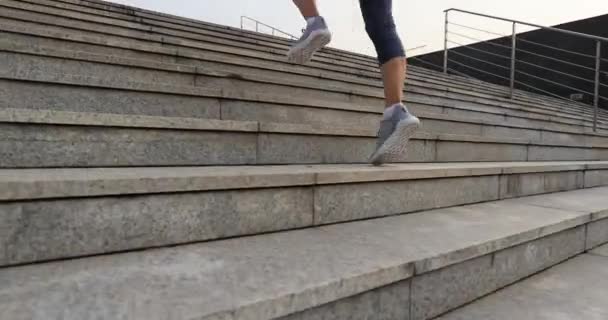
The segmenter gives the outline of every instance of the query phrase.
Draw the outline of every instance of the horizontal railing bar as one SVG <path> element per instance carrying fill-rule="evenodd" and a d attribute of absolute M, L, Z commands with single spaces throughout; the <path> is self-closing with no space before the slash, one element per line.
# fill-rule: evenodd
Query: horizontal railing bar
<path fill-rule="evenodd" d="M 577 101 L 561 96 L 550 92 L 525 83 L 516 80 L 515 82 L 518 84 L 531 88 L 552 96 L 555 97 L 566 100 L 574 102 L 578 102 Z"/>
<path fill-rule="evenodd" d="M 525 39 L 521 38 L 517 38 L 518 41 L 529 43 L 543 47 L 568 53 L 594 59 L 596 58 L 595 56 L 569 50 L 556 47 L 539 43 L 539 42 L 532 41 Z"/>
<path fill-rule="evenodd" d="M 526 50 L 521 49 L 517 48 L 516 50 L 520 52 L 522 52 L 533 55 L 559 62 L 570 65 L 590 70 L 595 72 L 595 69 L 593 68 L 574 63 L 559 59 L 543 55 Z"/>
<path fill-rule="evenodd" d="M 540 80 L 559 86 L 580 92 L 588 94 L 593 96 L 595 94 L 594 93 L 586 91 L 582 89 L 577 88 L 566 85 L 550 80 L 540 77 L 522 71 L 516 70 L 517 73 L 526 75 L 527 76 Z"/>
<path fill-rule="evenodd" d="M 437 65 L 428 61 L 425 61 L 424 59 L 416 57 L 410 57 L 409 59 L 415 60 L 423 63 L 424 64 L 439 68 L 441 71 L 443 68 L 443 66 Z"/>
<path fill-rule="evenodd" d="M 487 61 L 464 54 L 455 51 L 450 52 L 458 55 L 461 56 L 488 64 L 501 68 L 508 70 L 510 70 L 510 68 L 502 65 Z"/>
<path fill-rule="evenodd" d="M 511 80 L 507 77 L 501 76 L 487 71 L 470 66 L 453 60 L 448 60 L 458 65 L 460 65 L 467 68 L 475 70 L 479 72 L 480 72 L 498 77 L 506 80 Z"/>
<path fill-rule="evenodd" d="M 510 60 L 511 59 L 510 57 L 495 53 L 480 49 L 465 45 L 462 44 L 451 40 L 448 40 L 449 43 L 455 44 L 461 46 L 461 48 L 464 48 L 480 52 L 495 56 L 506 59 Z"/>
<path fill-rule="evenodd" d="M 267 27 L 278 32 L 282 34 L 290 37 L 293 39 L 297 39 L 297 37 L 288 33 L 277 28 L 262 22 L 256 19 L 246 16 L 241 16 L 241 20 L 245 19 L 248 20 L 255 22 L 260 25 Z"/>
<path fill-rule="evenodd" d="M 474 15 L 508 22 L 515 23 L 528 26 L 557 32 L 572 35 L 601 41 L 608 42 L 608 38 L 598 36 L 590 35 L 582 33 L 551 27 L 530 23 L 517 20 L 510 19 L 470 11 L 453 8 L 444 10 L 444 12 L 449 12 L 454 11 Z"/>
<path fill-rule="evenodd" d="M 582 77 L 577 76 L 564 72 L 549 68 L 532 63 L 522 60 L 517 60 L 517 62 L 526 64 L 535 67 L 549 71 L 557 73 L 562 75 L 567 76 L 587 82 L 593 84 L 596 82 Z"/>
<path fill-rule="evenodd" d="M 477 41 L 482 43 L 486 43 L 491 45 L 511 50 L 511 47 L 506 45 L 503 45 L 491 42 L 491 40 L 484 40 L 473 37 L 472 37 L 455 32 L 449 31 L 448 30 L 448 34 L 451 34 L 459 36 L 470 40 Z"/>
<path fill-rule="evenodd" d="M 482 29 L 480 29 L 473 27 L 456 23 L 452 22 L 448 22 L 448 24 L 454 25 L 460 27 L 462 27 L 468 29 L 486 33 L 492 35 L 494 35 L 502 37 L 507 37 L 508 35 L 497 33 Z"/>

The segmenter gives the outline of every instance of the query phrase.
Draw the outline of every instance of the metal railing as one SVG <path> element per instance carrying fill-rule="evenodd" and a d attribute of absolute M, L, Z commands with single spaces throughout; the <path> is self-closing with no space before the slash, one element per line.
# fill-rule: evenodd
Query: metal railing
<path fill-rule="evenodd" d="M 240 25 L 242 30 L 246 30 L 245 27 L 245 22 L 248 21 L 255 23 L 255 30 L 256 32 L 260 32 L 260 26 L 266 27 L 266 28 L 270 29 L 271 35 L 275 36 L 276 35 L 284 36 L 291 39 L 297 39 L 297 37 L 287 32 L 281 30 L 270 25 L 264 23 L 260 21 L 247 16 L 241 16 L 240 19 Z"/>
<path fill-rule="evenodd" d="M 583 94 L 593 98 L 593 130 L 597 131 L 599 100 L 608 101 L 606 97 L 600 96 L 602 87 L 608 88 L 608 85 L 601 83 L 601 75 L 608 75 L 601 69 L 602 63 L 608 61 L 602 58 L 602 43 L 608 43 L 607 38 L 510 19 L 469 11 L 452 8 L 445 10 L 444 37 L 443 72 L 461 75 L 467 70 L 485 77 L 492 77 L 509 85 L 509 95 L 512 99 L 517 87 L 572 101 L 573 94 Z M 523 38 L 516 33 L 519 25 L 559 33 L 596 42 L 592 54 L 569 50 Z M 476 27 L 450 21 L 450 12 L 455 12 L 510 23 L 510 34 L 503 34 Z M 554 50 L 561 53 L 576 56 L 580 59 L 591 59 L 587 65 L 570 61 L 556 54 L 545 54 L 523 49 L 522 44 L 537 46 L 546 50 Z M 490 40 L 483 40 L 464 33 L 459 30 L 480 32 L 501 38 Z M 537 57 L 554 65 L 550 67 L 542 64 L 537 61 L 527 61 L 519 56 Z M 577 68 L 577 72 L 556 70 L 558 65 L 570 68 Z M 576 81 L 590 87 L 586 89 L 577 88 L 570 83 Z M 539 71 L 551 73 L 551 77 L 541 77 L 540 73 L 529 71 L 534 68 Z M 471 44 L 465 45 L 453 37 L 475 42 Z M 562 94 L 548 90 L 547 86 L 557 87 Z M 569 90 L 570 96 L 563 96 L 563 90 Z M 523 79 L 533 79 L 533 83 L 526 83 Z M 487 68 L 506 72 L 491 72 Z M 580 73 L 586 73 L 593 76 L 588 78 Z M 521 70 L 524 64 L 528 72 Z M 454 65 L 459 71 L 457 71 L 449 65 Z M 456 31 L 452 30 L 451 26 L 456 27 Z M 457 45 L 452 49 L 449 45 Z M 571 80 L 564 83 L 564 79 Z"/>

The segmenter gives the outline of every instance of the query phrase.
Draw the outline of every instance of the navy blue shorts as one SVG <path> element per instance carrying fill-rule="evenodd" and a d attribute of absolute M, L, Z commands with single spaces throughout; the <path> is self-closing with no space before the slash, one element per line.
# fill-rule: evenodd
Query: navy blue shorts
<path fill-rule="evenodd" d="M 392 13 L 392 0 L 360 0 L 360 5 L 367 32 L 375 47 L 380 64 L 383 64 L 392 59 L 398 57 L 405 57 L 405 52 L 400 38 L 397 32 Z"/>

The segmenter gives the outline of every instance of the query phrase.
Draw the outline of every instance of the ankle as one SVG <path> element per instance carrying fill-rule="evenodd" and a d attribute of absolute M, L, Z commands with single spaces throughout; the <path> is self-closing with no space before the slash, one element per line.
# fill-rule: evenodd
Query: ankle
<path fill-rule="evenodd" d="M 307 25 L 308 26 L 312 25 L 317 19 L 321 17 L 320 15 L 315 15 L 317 16 L 311 16 L 305 17 L 305 18 Z"/>
<path fill-rule="evenodd" d="M 405 112 L 409 112 L 408 111 L 404 104 L 400 103 L 395 103 L 385 108 L 383 115 L 383 119 L 387 119 L 391 118 L 394 112 L 400 108 L 402 108 Z"/>

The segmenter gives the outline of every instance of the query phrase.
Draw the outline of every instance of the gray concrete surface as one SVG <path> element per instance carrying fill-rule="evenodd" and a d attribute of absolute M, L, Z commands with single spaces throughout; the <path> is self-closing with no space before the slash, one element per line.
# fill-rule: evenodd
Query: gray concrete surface
<path fill-rule="evenodd" d="M 270 319 L 306 310 L 410 278 L 415 270 L 420 275 L 529 242 L 560 234 L 589 222 L 590 214 L 524 205 L 516 200 L 437 210 L 416 214 L 311 229 L 168 248 L 42 264 L 0 269 L 0 307 L 2 318 L 21 320 L 43 319 L 144 318 L 148 319 L 187 318 L 210 319 L 237 314 L 253 319 Z M 551 252 L 557 255 L 569 251 L 561 247 Z"/>
<path fill-rule="evenodd" d="M 585 254 L 550 269 L 528 279 L 499 291 L 469 305 L 438 318 L 437 320 L 510 320 L 514 319 L 531 320 L 603 320 L 608 318 L 608 257 L 604 248 L 591 254 Z"/>

